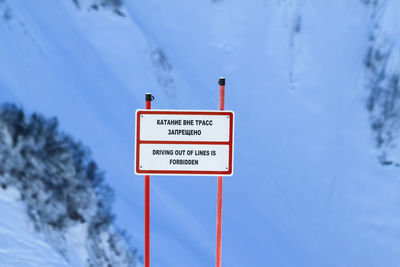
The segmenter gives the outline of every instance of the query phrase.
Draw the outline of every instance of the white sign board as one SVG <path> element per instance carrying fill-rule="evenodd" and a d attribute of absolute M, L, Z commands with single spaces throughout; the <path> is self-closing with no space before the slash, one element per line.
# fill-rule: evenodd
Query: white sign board
<path fill-rule="evenodd" d="M 218 175 L 229 176 L 233 174 L 233 133 L 234 113 L 231 111 L 187 111 L 165 110 L 136 110 L 136 147 L 135 174 L 162 175 L 210 175 L 214 176 Z"/>

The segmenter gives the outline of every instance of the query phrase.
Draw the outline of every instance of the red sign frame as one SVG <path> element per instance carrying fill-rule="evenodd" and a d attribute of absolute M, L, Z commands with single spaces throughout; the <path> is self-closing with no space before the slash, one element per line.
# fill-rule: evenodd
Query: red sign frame
<path fill-rule="evenodd" d="M 135 157 L 135 173 L 142 175 L 204 175 L 208 175 L 219 176 L 217 175 L 229 176 L 233 175 L 233 149 L 234 127 L 234 115 L 233 111 L 201 111 L 157 110 L 138 110 L 136 113 L 136 127 L 135 131 L 136 135 L 135 146 L 136 144 Z M 229 165 L 227 171 L 202 171 L 180 170 L 144 170 L 139 168 L 140 156 L 140 144 L 182 144 L 221 145 L 229 145 Z M 175 141 L 143 140 L 140 139 L 140 119 L 142 114 L 178 115 L 224 115 L 229 116 L 229 123 L 230 127 L 229 132 L 229 141 L 224 142 L 216 141 Z"/>

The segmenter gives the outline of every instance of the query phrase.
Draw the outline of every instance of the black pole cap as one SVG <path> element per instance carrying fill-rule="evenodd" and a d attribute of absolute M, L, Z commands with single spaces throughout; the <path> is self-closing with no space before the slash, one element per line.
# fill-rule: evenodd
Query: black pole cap
<path fill-rule="evenodd" d="M 146 93 L 145 96 L 145 101 L 153 101 L 154 100 L 154 96 L 150 93 Z"/>
<path fill-rule="evenodd" d="M 224 86 L 225 84 L 225 78 L 224 77 L 220 77 L 218 82 L 220 86 Z"/>

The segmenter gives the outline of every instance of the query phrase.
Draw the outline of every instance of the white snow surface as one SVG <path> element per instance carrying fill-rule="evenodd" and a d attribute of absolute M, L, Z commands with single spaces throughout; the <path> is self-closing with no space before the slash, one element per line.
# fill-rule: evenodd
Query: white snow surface
<path fill-rule="evenodd" d="M 19 200 L 19 192 L 10 188 L 6 190 L 0 189 L 0 212 L 2 215 L 0 218 L 0 267 L 23 266 L 31 267 L 42 266 L 52 266 L 57 267 L 70 266 L 55 249 L 51 247 L 45 239 L 43 235 L 36 233 L 33 229 L 33 225 L 27 215 L 25 209 L 24 203 Z"/>
<path fill-rule="evenodd" d="M 224 266 L 398 266 L 400 258 L 400 181 L 398 168 L 379 165 L 365 105 L 368 93 L 363 86 L 364 58 L 367 52 L 371 27 L 381 20 L 384 27 L 376 29 L 390 36 L 394 51 L 398 52 L 400 31 L 397 17 L 400 7 L 397 0 L 380 1 L 377 9 L 360 1 L 253 0 L 186 1 L 126 0 L 121 17 L 106 9 L 88 11 L 89 0 L 84 1 L 80 10 L 70 1 L 40 0 L 36 1 L 0 0 L 0 11 L 9 10 L 10 19 L 0 21 L 0 100 L 19 103 L 28 110 L 59 117 L 62 129 L 73 135 L 91 148 L 95 159 L 106 172 L 108 182 L 116 191 L 116 223 L 130 233 L 143 255 L 143 177 L 133 175 L 134 135 L 134 109 L 144 108 L 144 93 L 150 91 L 156 96 L 152 108 L 167 109 L 218 109 L 218 76 L 227 77 L 225 109 L 235 110 L 235 176 L 224 179 L 222 260 Z M 208 177 L 151 177 L 151 261 L 153 267 L 213 266 L 215 259 L 216 179 Z M 16 208 L 19 219 L 22 213 L 19 204 L 2 201 L 1 232 L 15 223 L 11 220 Z M 53 251 L 47 245 L 27 234 L 22 242 L 15 234 L 9 246 Z M 53 260 L 49 257 L 32 257 L 33 252 L 17 253 L 16 260 L 33 265 L 35 260 Z M 7 234 L 0 238 L 1 262 L 7 243 Z"/>

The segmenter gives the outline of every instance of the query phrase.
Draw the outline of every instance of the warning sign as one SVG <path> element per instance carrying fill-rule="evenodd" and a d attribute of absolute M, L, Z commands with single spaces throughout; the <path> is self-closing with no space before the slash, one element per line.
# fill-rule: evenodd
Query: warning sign
<path fill-rule="evenodd" d="M 165 110 L 136 110 L 136 147 L 135 174 L 168 175 L 218 175 L 229 176 L 233 174 L 233 133 L 234 113 L 231 111 L 187 111 Z"/>

